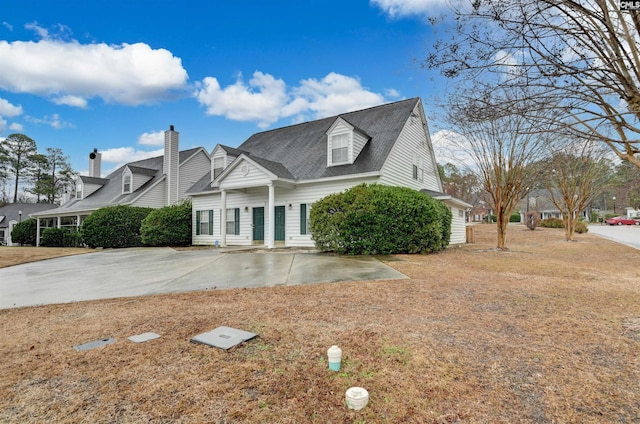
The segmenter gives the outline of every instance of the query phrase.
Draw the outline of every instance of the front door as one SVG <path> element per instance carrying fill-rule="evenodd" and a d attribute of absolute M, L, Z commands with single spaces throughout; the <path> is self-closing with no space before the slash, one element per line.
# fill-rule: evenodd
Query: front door
<path fill-rule="evenodd" d="M 285 206 L 275 206 L 275 214 L 274 216 L 275 220 L 275 224 L 274 241 L 285 241 Z"/>
<path fill-rule="evenodd" d="M 253 241 L 264 241 L 264 207 L 253 207 Z"/>

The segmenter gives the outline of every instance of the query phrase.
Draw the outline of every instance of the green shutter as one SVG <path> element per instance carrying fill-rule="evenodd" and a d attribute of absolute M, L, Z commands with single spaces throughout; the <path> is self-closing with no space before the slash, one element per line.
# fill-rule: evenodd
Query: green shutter
<path fill-rule="evenodd" d="M 200 229 L 201 215 L 201 211 L 196 211 L 196 235 L 200 235 Z"/>
<path fill-rule="evenodd" d="M 240 233 L 240 210 L 239 208 L 235 208 L 234 211 L 234 225 L 235 223 L 234 233 L 235 235 L 239 235 Z"/>
<path fill-rule="evenodd" d="M 213 215 L 214 211 L 213 210 L 209 210 L 208 225 L 208 231 L 209 235 L 213 235 L 213 222 L 214 218 Z"/>
<path fill-rule="evenodd" d="M 307 233 L 307 228 L 306 209 L 307 205 L 305 204 L 300 204 L 300 234 L 302 235 L 306 235 Z"/>

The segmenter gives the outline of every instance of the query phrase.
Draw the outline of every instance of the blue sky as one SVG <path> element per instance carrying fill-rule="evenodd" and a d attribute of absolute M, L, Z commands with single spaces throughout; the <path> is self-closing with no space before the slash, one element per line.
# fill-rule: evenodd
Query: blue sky
<path fill-rule="evenodd" d="M 432 42 L 432 29 L 426 18 L 446 11 L 446 0 L 253 1 L 85 0 L 20 0 L 2 8 L 0 23 L 0 139 L 17 132 L 33 137 L 42 153 L 48 147 L 59 147 L 67 154 L 74 169 L 86 173 L 89 154 L 95 146 L 103 153 L 103 174 L 125 162 L 161 154 L 163 131 L 173 124 L 180 133 L 181 149 L 202 146 L 210 151 L 219 143 L 235 147 L 255 132 L 412 97 L 422 97 L 429 116 L 431 96 L 443 93 L 444 82 L 418 65 L 415 60 L 423 58 Z M 430 123 L 432 132 L 437 129 L 437 123 Z"/>

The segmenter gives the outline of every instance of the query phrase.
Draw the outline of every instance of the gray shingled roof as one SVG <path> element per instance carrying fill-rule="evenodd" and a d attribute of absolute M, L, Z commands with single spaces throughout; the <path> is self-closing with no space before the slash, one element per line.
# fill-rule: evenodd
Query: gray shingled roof
<path fill-rule="evenodd" d="M 280 164 L 282 168 L 267 168 L 281 177 L 298 181 L 380 171 L 407 120 L 418 102 L 418 98 L 409 99 L 317 120 L 254 134 L 237 148 L 242 153 L 249 153 L 251 159 L 257 162 L 261 159 Z M 326 132 L 339 116 L 371 138 L 353 164 L 327 167 Z M 188 193 L 199 193 L 213 190 L 210 186 L 210 174 L 205 176 L 188 191 Z"/>
<path fill-rule="evenodd" d="M 163 156 L 158 156 L 152 158 L 131 162 L 120 167 L 111 173 L 103 180 L 107 180 L 106 184 L 84 199 L 73 199 L 51 212 L 56 214 L 63 214 L 78 211 L 91 211 L 102 207 L 129 203 L 139 196 L 145 189 L 159 181 L 163 176 Z M 135 191 L 128 194 L 122 194 L 122 172 L 127 165 L 134 172 L 143 173 L 147 175 L 152 175 L 152 178 Z M 198 151 L 201 147 L 179 151 L 179 163 L 181 163 Z"/>
<path fill-rule="evenodd" d="M 0 208 L 0 217 L 5 217 L 0 220 L 0 228 L 8 228 L 9 222 L 13 220 L 18 221 L 28 219 L 30 214 L 45 210 L 49 210 L 57 207 L 56 205 L 39 203 L 16 203 L 12 204 L 8 204 Z M 19 211 L 22 211 L 22 217 L 20 218 Z"/>

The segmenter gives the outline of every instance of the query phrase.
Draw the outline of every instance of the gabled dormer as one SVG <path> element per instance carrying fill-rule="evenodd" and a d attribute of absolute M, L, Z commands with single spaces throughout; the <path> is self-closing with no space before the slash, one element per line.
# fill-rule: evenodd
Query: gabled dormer
<path fill-rule="evenodd" d="M 129 194 L 134 192 L 154 177 L 158 170 L 130 165 L 126 165 L 123 170 L 122 175 L 122 194 Z"/>
<path fill-rule="evenodd" d="M 105 185 L 109 180 L 103 178 L 88 176 L 77 176 L 75 182 L 75 198 L 79 200 L 86 198 Z"/>
<path fill-rule="evenodd" d="M 342 117 L 338 117 L 327 131 L 327 166 L 333 166 L 353 164 L 364 147 L 371 137 L 362 130 L 351 124 Z"/>
<path fill-rule="evenodd" d="M 232 163 L 243 152 L 238 149 L 233 148 L 226 146 L 218 144 L 214 149 L 211 154 L 211 179 L 214 180 L 226 169 L 228 165 Z"/>

